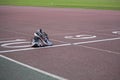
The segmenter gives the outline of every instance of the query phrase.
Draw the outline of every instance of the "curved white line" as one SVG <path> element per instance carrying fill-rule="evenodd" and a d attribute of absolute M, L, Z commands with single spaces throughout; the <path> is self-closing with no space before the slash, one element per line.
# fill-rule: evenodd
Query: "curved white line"
<path fill-rule="evenodd" d="M 5 43 L 1 45 L 2 47 L 7 48 L 22 48 L 31 47 L 31 45 L 25 45 L 17 46 L 13 46 L 11 45 L 19 44 L 28 43 L 32 43 L 30 42 L 16 42 L 12 43 Z"/>
<path fill-rule="evenodd" d="M 0 41 L 0 43 L 4 43 L 11 42 L 22 41 L 27 41 L 24 39 L 15 39 L 17 40 L 12 40 L 4 41 Z"/>

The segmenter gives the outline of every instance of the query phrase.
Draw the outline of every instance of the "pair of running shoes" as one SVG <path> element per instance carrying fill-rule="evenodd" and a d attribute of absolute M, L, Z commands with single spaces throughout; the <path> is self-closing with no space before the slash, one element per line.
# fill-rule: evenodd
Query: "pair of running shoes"
<path fill-rule="evenodd" d="M 49 39 L 48 35 L 46 34 L 48 33 L 43 32 L 42 29 L 37 30 L 34 34 L 34 38 L 32 40 L 32 47 L 39 47 L 52 46 L 53 44 Z"/>

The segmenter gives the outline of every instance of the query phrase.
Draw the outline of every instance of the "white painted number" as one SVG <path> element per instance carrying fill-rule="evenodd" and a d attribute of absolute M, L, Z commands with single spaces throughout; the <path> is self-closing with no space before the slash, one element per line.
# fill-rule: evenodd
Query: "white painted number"
<path fill-rule="evenodd" d="M 111 33 L 116 34 L 120 34 L 120 31 L 114 31 Z"/>
<path fill-rule="evenodd" d="M 66 36 L 63 38 L 68 39 L 87 39 L 96 38 L 96 36 L 92 35 L 82 34 L 84 35 L 80 35 L 70 36 Z"/>
<path fill-rule="evenodd" d="M 3 44 L 1 44 L 1 46 L 6 48 L 26 48 L 26 47 L 30 47 L 31 45 L 30 45 L 30 42 L 27 42 L 26 40 L 23 39 L 9 40 L 9 41 L 5 41 L 3 42 L 1 41 L 1 43 L 3 43 Z M 26 44 L 26 45 L 21 45 L 21 44 Z M 17 45 L 18 43 L 19 45 Z M 26 43 L 27 43 L 27 44 Z M 29 43 L 29 44 L 28 43 Z"/>

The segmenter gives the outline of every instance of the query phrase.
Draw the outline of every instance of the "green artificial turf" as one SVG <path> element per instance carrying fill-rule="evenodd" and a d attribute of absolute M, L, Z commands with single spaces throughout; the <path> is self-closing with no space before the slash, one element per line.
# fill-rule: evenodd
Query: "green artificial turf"
<path fill-rule="evenodd" d="M 50 7 L 60 7 L 75 8 L 85 8 L 100 9 L 107 9 L 116 10 L 120 10 L 120 0 L 0 0 L 0 5 L 5 5 L 20 6 L 35 6 Z"/>

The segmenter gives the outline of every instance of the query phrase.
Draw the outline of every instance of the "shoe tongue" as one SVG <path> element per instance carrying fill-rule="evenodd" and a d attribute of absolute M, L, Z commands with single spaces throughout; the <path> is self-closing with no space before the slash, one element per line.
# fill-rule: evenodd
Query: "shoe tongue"
<path fill-rule="evenodd" d="M 42 29 L 40 29 L 41 34 L 42 33 Z"/>

